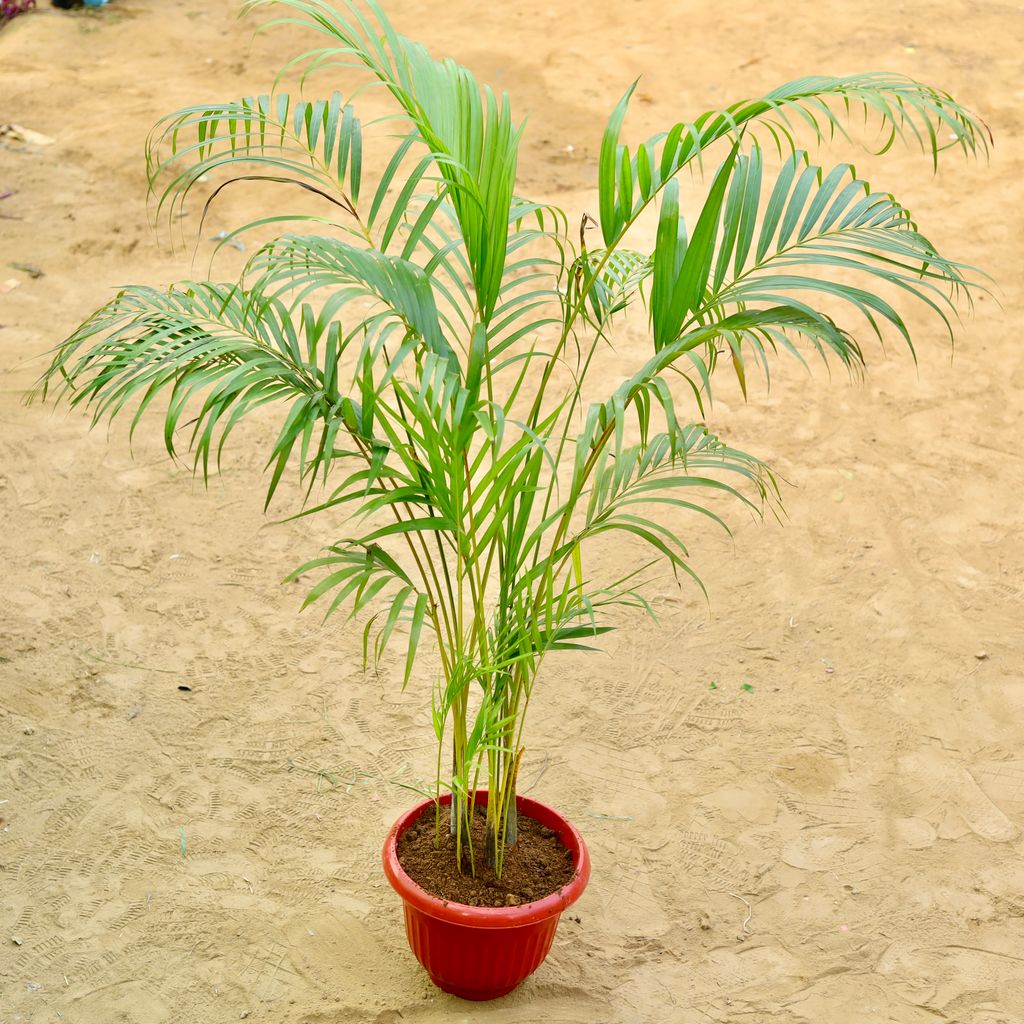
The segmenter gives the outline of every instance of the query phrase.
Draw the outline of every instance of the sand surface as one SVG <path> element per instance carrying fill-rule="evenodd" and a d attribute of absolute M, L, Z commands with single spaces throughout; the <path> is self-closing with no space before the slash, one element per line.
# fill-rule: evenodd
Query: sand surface
<path fill-rule="evenodd" d="M 634 76 L 644 74 L 629 127 L 632 139 L 804 73 L 892 68 L 943 85 L 989 120 L 998 141 L 990 167 L 949 159 L 934 177 L 921 154 L 897 153 L 872 171 L 876 186 L 898 191 L 942 249 L 989 270 L 1003 290 L 961 328 L 954 358 L 938 324 L 918 318 L 919 370 L 904 350 L 877 351 L 864 384 L 781 364 L 770 393 L 759 383 L 746 406 L 727 390 L 713 421 L 734 443 L 768 457 L 788 481 L 786 524 L 736 521 L 735 542 L 691 524 L 689 538 L 713 600 L 668 586 L 656 597 L 662 628 L 637 620 L 610 637 L 605 655 L 550 662 L 529 737 L 523 789 L 565 811 L 586 832 L 594 879 L 542 969 L 509 998 L 472 1008 L 434 990 L 406 950 L 399 905 L 377 867 L 380 840 L 411 797 L 394 783 L 430 776 L 427 681 L 400 693 L 398 664 L 362 675 L 357 629 L 298 613 L 300 594 L 277 581 L 334 537 L 330 523 L 278 524 L 261 514 L 261 460 L 274 418 L 249 422 L 207 493 L 163 454 L 155 420 L 128 452 L 124 428 L 89 430 L 84 417 L 21 403 L 49 348 L 123 281 L 166 282 L 190 274 L 189 257 L 158 244 L 147 223 L 141 145 L 152 122 L 179 105 L 263 90 L 295 34 L 251 40 L 229 0 L 116 0 L 100 18 L 41 10 L 0 32 L 0 117 L 54 137 L 47 148 L 1 140 L 0 277 L 20 283 L 0 300 L 0 1021 L 163 1024 L 493 1021 L 838 1024 L 1013 1024 L 1024 1019 L 1024 536 L 1024 360 L 1020 332 L 1024 190 L 1022 20 L 1020 5 L 966 0 L 754 3 L 392 2 L 397 25 L 513 93 L 517 110 L 533 114 L 522 155 L 522 193 L 593 211 L 596 154 L 605 115 Z M 208 236 L 274 201 L 243 190 L 210 225 Z M 618 350 L 624 367 L 646 351 L 638 333 Z M 34 280 L 8 263 L 31 263 L 46 273 Z M 197 274 L 213 246 L 203 237 Z"/>

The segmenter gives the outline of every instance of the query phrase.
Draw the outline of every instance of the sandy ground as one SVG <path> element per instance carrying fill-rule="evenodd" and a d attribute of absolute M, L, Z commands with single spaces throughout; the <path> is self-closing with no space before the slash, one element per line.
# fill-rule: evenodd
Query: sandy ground
<path fill-rule="evenodd" d="M 551 662 L 523 773 L 529 793 L 557 805 L 584 829 L 594 859 L 593 881 L 542 970 L 509 998 L 474 1008 L 434 991 L 406 950 L 398 904 L 378 869 L 379 842 L 410 797 L 391 783 L 430 775 L 426 685 L 400 693 L 396 666 L 364 678 L 355 630 L 297 615 L 299 595 L 276 581 L 333 538 L 328 523 L 280 526 L 260 515 L 260 456 L 273 422 L 251 422 L 208 493 L 163 455 L 155 426 L 129 456 L 123 429 L 88 431 L 84 418 L 21 404 L 47 350 L 121 281 L 165 282 L 189 274 L 188 259 L 160 247 L 147 225 L 140 146 L 155 118 L 185 103 L 262 90 L 293 37 L 250 39 L 230 0 L 118 0 L 100 17 L 58 15 L 47 6 L 0 32 L 0 116 L 56 138 L 45 149 L 0 142 L 0 275 L 21 285 L 0 298 L 0 753 L 0 1022 L 435 1022 L 779 1022 L 783 1024 L 1010 1024 L 1024 1019 L 1024 628 L 1021 294 L 1023 21 L 1017 4 L 893 2 L 687 3 L 392 2 L 396 23 L 513 92 L 518 111 L 532 111 L 520 189 L 578 212 L 594 207 L 595 156 L 605 115 L 631 78 L 645 74 L 630 125 L 633 139 L 802 73 L 893 68 L 940 84 L 984 114 L 998 139 L 990 167 L 949 160 L 934 178 L 920 154 L 895 154 L 873 180 L 898 191 L 942 248 L 989 270 L 1003 290 L 960 329 L 955 359 L 935 322 L 919 322 L 920 369 L 903 352 L 877 353 L 865 384 L 782 366 L 772 388 L 717 406 L 714 426 L 773 461 L 789 482 L 787 524 L 739 523 L 734 544 L 705 530 L 692 539 L 713 603 L 667 588 L 657 601 L 663 626 L 631 621 L 600 656 Z M 235 203 L 250 216 L 267 199 L 248 192 Z M 645 351 L 638 335 L 620 351 L 624 365 Z M 36 264 L 46 275 L 32 280 L 8 263 Z"/>

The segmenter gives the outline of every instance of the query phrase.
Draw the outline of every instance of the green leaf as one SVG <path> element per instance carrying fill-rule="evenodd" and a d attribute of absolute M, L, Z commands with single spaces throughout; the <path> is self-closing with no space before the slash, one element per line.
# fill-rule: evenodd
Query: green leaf
<path fill-rule="evenodd" d="M 623 209 L 617 186 L 620 182 L 619 139 L 631 97 L 637 85 L 638 79 L 626 91 L 614 108 L 604 132 L 599 154 L 598 177 L 600 224 L 605 244 L 610 246 L 617 238 L 623 225 Z"/>
<path fill-rule="evenodd" d="M 405 669 L 403 679 L 403 689 L 407 686 L 411 678 L 419 643 L 420 637 L 427 612 L 428 604 L 426 595 L 421 594 L 417 596 L 413 610 L 410 628 Z"/>

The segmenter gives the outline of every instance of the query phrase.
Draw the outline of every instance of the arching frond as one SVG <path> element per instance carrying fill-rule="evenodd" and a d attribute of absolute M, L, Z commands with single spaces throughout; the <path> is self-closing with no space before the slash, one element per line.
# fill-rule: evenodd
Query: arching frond
<path fill-rule="evenodd" d="M 132 433 L 157 396 L 167 396 L 163 436 L 169 454 L 177 455 L 179 426 L 191 425 L 188 444 L 198 468 L 208 475 L 211 453 L 218 458 L 231 431 L 249 413 L 271 402 L 283 404 L 286 414 L 268 463 L 273 469 L 267 497 L 268 506 L 294 449 L 299 446 L 301 475 L 316 471 L 333 459 L 339 433 L 360 428 L 355 405 L 344 395 L 337 374 L 346 343 L 337 321 L 318 315 L 306 305 L 295 318 L 281 301 L 248 292 L 235 285 L 188 282 L 166 291 L 138 286 L 124 289 L 113 301 L 96 312 L 59 349 L 41 384 L 44 398 L 50 389 L 73 405 L 91 409 L 94 423 L 132 408 Z"/>
<path fill-rule="evenodd" d="M 759 301 L 778 301 L 778 295 L 811 290 L 852 303 L 875 328 L 875 316 L 890 322 L 909 345 L 910 331 L 900 315 L 877 294 L 832 280 L 829 275 L 853 272 L 873 287 L 888 286 L 907 293 L 939 315 L 948 330 L 958 300 L 971 304 L 971 291 L 980 285 L 968 277 L 969 267 L 942 256 L 928 238 L 921 234 L 907 209 L 890 193 L 877 193 L 845 163 L 826 173 L 799 151 L 785 163 L 765 204 L 760 198 L 760 155 L 756 150 L 738 164 L 723 219 L 717 264 L 703 299 L 705 307 L 746 304 Z M 794 274 L 796 267 L 816 275 Z M 760 223 L 755 246 L 753 225 Z"/>
<path fill-rule="evenodd" d="M 351 606 L 349 618 L 381 601 L 382 592 L 390 590 L 381 610 L 369 620 L 364 630 L 364 664 L 369 661 L 371 638 L 374 662 L 379 663 L 390 645 L 396 627 L 403 622 L 408 624 L 403 686 L 407 685 L 411 677 L 423 628 L 430 625 L 427 595 L 418 591 L 413 581 L 401 566 L 378 545 L 352 542 L 332 547 L 327 555 L 316 558 L 300 566 L 287 577 L 285 582 L 294 582 L 315 571 L 330 570 L 307 594 L 303 608 L 315 603 L 328 594 L 332 598 L 324 617 L 325 622 L 346 600 Z"/>
<path fill-rule="evenodd" d="M 799 150 L 786 160 L 770 189 L 765 193 L 761 150 L 755 147 L 750 154 L 738 155 L 719 169 L 690 241 L 678 211 L 675 181 L 664 191 L 650 300 L 655 348 L 668 344 L 681 334 L 745 311 L 778 308 L 801 311 L 798 324 L 761 322 L 740 332 L 725 330 L 735 368 L 745 390 L 743 344 L 746 340 L 767 372 L 766 349 L 796 351 L 784 334 L 793 328 L 813 341 L 820 354 L 832 350 L 848 366 L 861 361 L 861 349 L 818 308 L 821 301 L 837 301 L 857 311 L 881 340 L 886 323 L 914 352 L 909 325 L 893 302 L 897 294 L 906 294 L 939 316 L 949 332 L 958 301 L 971 302 L 971 291 L 981 284 L 968 276 L 971 268 L 942 256 L 921 232 L 905 207 L 892 194 L 875 192 L 845 163 L 826 173 Z"/>
<path fill-rule="evenodd" d="M 507 230 L 513 198 L 521 127 L 513 122 L 507 93 L 498 98 L 488 86 L 481 88 L 470 71 L 452 60 L 436 61 L 423 46 L 396 33 L 374 0 L 339 0 L 338 5 L 322 0 L 286 0 L 299 17 L 295 18 L 339 44 L 307 55 L 316 68 L 333 59 L 362 65 L 390 92 L 433 155 L 439 173 L 448 186 L 449 196 L 456 212 L 472 273 L 480 320 L 490 322 L 501 286 L 507 249 Z M 245 9 L 261 8 L 277 0 L 249 0 Z"/>
<path fill-rule="evenodd" d="M 680 122 L 638 146 L 635 153 L 619 141 L 633 87 L 626 92 L 612 113 L 601 144 L 599 182 L 601 228 L 606 244 L 611 245 L 676 174 L 723 138 L 735 142 L 764 135 L 771 137 L 780 153 L 796 151 L 798 134 L 805 133 L 820 144 L 847 134 L 846 125 L 858 115 L 877 128 L 876 153 L 886 153 L 897 141 L 915 143 L 931 156 L 934 166 L 941 151 L 955 147 L 968 155 L 988 151 L 989 131 L 982 121 L 945 92 L 902 75 L 887 73 L 870 73 L 837 77 L 807 76 L 782 85 L 758 99 L 738 101 L 719 111 L 709 111 L 689 122 Z"/>
<path fill-rule="evenodd" d="M 276 175 L 292 177 L 327 190 L 352 214 L 360 193 L 363 145 L 361 124 L 340 93 L 334 91 L 327 100 L 294 100 L 288 93 L 267 94 L 218 105 L 191 106 L 161 120 L 151 132 L 146 145 L 147 175 L 152 193 L 161 179 L 172 178 L 158 193 L 158 213 L 167 203 L 172 217 L 196 184 L 218 169 L 246 164 Z"/>
<path fill-rule="evenodd" d="M 455 354 L 445 337 L 429 277 L 421 268 L 399 257 L 388 256 L 376 250 L 358 247 L 331 237 L 284 235 L 260 249 L 249 262 L 245 276 L 254 292 L 294 304 L 323 289 L 330 289 L 329 307 L 335 311 L 352 298 L 367 297 L 379 301 L 383 311 L 362 320 L 360 330 L 382 320 L 397 319 L 407 331 L 422 339 L 428 349 L 455 363 Z"/>

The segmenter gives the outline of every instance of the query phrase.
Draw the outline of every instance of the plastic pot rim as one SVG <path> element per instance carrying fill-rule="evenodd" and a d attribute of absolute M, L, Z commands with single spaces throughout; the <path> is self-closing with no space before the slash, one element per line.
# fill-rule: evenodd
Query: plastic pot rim
<path fill-rule="evenodd" d="M 388 881 L 405 902 L 424 914 L 439 920 L 476 928 L 513 928 L 531 925 L 560 914 L 577 900 L 586 886 L 590 873 L 590 858 L 583 838 L 571 823 L 551 807 L 529 797 L 517 796 L 517 807 L 520 812 L 555 830 L 573 856 L 575 872 L 572 878 L 558 890 L 536 901 L 512 907 L 479 907 L 443 900 L 427 892 L 406 873 L 399 860 L 397 848 L 399 838 L 419 817 L 436 803 L 431 799 L 424 799 L 405 812 L 390 829 L 383 848 L 383 868 Z M 476 804 L 487 802 L 487 792 L 479 789 L 476 795 Z M 443 805 L 451 804 L 451 794 L 443 794 L 438 802 Z"/>

